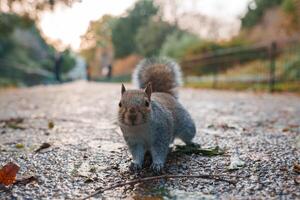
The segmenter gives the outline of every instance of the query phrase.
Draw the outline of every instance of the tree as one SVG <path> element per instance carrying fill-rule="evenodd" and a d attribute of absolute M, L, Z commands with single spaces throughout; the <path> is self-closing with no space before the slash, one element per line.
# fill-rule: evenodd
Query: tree
<path fill-rule="evenodd" d="M 72 69 L 73 69 L 76 63 L 74 56 L 73 57 L 72 52 L 70 48 L 68 48 L 61 53 L 62 60 L 61 67 L 62 67 L 61 71 L 62 73 L 66 73 L 70 71 Z"/>
<path fill-rule="evenodd" d="M 158 55 L 163 44 L 167 36 L 174 31 L 175 27 L 172 26 L 167 23 L 160 20 L 158 21 L 150 20 L 146 25 L 139 28 L 137 33 L 136 36 L 135 40 L 137 51 L 141 55 L 149 57 L 150 56 Z"/>
<path fill-rule="evenodd" d="M 158 9 L 151 0 L 141 0 L 136 3 L 133 8 L 127 11 L 128 16 L 119 18 L 120 19 L 116 20 L 112 29 L 112 42 L 114 46 L 115 50 L 115 57 L 119 58 L 124 57 L 132 53 L 137 52 L 137 48 L 135 39 L 138 31 L 141 26 L 147 24 L 149 20 L 152 16 L 156 15 Z"/>
<path fill-rule="evenodd" d="M 52 10 L 58 5 L 70 5 L 79 0 L 37 0 L 33 1 L 21 0 L 1 0 L 0 3 L 0 51 L 7 42 L 9 35 L 11 35 L 16 28 L 29 29 L 34 26 L 36 27 L 35 21 L 39 19 L 40 13 L 46 10 Z"/>
<path fill-rule="evenodd" d="M 112 24 L 114 21 L 116 19 L 109 15 L 105 15 L 97 21 L 92 21 L 89 26 L 87 32 L 81 37 L 80 54 L 84 57 L 88 64 L 92 76 L 99 76 L 101 73 L 101 68 L 106 67 L 111 63 L 112 56 L 113 52 L 112 37 Z"/>
<path fill-rule="evenodd" d="M 244 28 L 248 28 L 252 27 L 258 23 L 262 17 L 265 11 L 269 8 L 274 6 L 279 5 L 284 1 L 282 0 L 253 0 L 249 3 L 248 8 L 248 10 L 245 16 L 241 19 L 243 29 Z"/>
<path fill-rule="evenodd" d="M 112 16 L 108 15 L 104 15 L 102 18 L 96 21 L 92 21 L 89 26 L 87 31 L 86 32 L 81 38 L 81 43 L 80 48 L 83 49 L 88 49 L 98 47 L 104 48 L 108 48 L 112 46 L 112 39 L 111 37 L 112 31 L 111 31 L 114 18 Z"/>
<path fill-rule="evenodd" d="M 300 30 L 300 1 L 298 0 L 284 0 L 282 4 L 282 8 L 286 16 L 284 24 L 284 27 L 289 31 L 296 31 Z"/>
<path fill-rule="evenodd" d="M 163 56 L 171 57 L 179 60 L 183 58 L 188 50 L 190 48 L 196 45 L 200 42 L 200 39 L 196 36 L 192 34 L 182 31 L 176 31 L 169 35 L 168 35 L 165 41 L 162 46 L 160 53 Z"/>
<path fill-rule="evenodd" d="M 0 13 L 6 12 L 7 13 L 13 13 L 17 14 L 21 16 L 28 17 L 32 19 L 36 19 L 38 18 L 40 13 L 46 10 L 52 10 L 58 5 L 65 5 L 69 6 L 73 4 L 75 2 L 80 0 L 36 0 L 32 1 L 24 0 L 1 0 L 0 5 Z"/>
<path fill-rule="evenodd" d="M 39 30 L 36 23 L 39 19 L 40 13 L 47 10 L 53 10 L 58 5 L 70 5 L 77 0 L 37 0 L 33 1 L 19 0 L 0 0 L 0 81 L 5 80 L 12 83 L 29 84 L 37 83 L 42 81 L 51 80 L 50 73 L 45 70 L 53 71 L 56 51 L 52 46 L 46 43 Z M 67 72 L 74 66 L 75 61 L 69 49 L 62 53 L 63 62 L 61 66 L 62 72 Z M 33 75 L 36 78 L 32 78 Z"/>

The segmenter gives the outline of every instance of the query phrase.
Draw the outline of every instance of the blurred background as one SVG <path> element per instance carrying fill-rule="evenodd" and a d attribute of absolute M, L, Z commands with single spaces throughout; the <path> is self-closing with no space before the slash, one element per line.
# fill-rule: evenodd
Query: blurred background
<path fill-rule="evenodd" d="M 93 81 L 118 82 L 129 82 L 132 71 L 137 63 L 144 57 L 159 56 L 165 56 L 173 58 L 181 64 L 184 74 L 185 85 L 190 87 L 243 90 L 284 91 L 300 92 L 300 0 L 139 0 L 112 0 L 108 1 L 94 0 L 0 0 L 0 87 L 21 87 L 42 84 L 56 84 L 81 79 Z"/>

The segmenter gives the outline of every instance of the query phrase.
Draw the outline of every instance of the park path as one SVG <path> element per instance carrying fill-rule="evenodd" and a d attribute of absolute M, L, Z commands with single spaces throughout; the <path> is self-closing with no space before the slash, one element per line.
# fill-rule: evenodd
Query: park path
<path fill-rule="evenodd" d="M 104 187 L 114 183 L 126 181 L 136 176 L 129 173 L 127 169 L 130 159 L 120 131 L 116 122 L 116 113 L 120 95 L 120 84 L 90 83 L 81 81 L 60 85 L 40 86 L 29 88 L 0 90 L 0 167 L 11 160 L 21 166 L 18 178 L 33 174 L 38 180 L 26 185 L 19 184 L 7 191 L 0 191 L 0 199 L 79 199 L 89 194 L 99 187 Z M 292 94 L 269 94 L 261 93 L 182 89 L 180 93 L 180 100 L 191 113 L 197 125 L 197 133 L 195 141 L 205 147 L 219 147 L 226 150 L 226 155 L 207 157 L 195 154 L 178 156 L 170 154 L 166 166 L 167 173 L 178 174 L 221 173 L 247 177 L 239 180 L 236 185 L 212 180 L 192 179 L 161 180 L 150 183 L 137 185 L 133 187 L 125 187 L 105 192 L 104 197 L 115 199 L 125 198 L 132 199 L 142 199 L 146 196 L 151 196 L 169 198 L 199 199 L 203 198 L 212 199 L 222 198 L 226 199 L 234 197 L 238 199 L 277 198 L 295 199 L 300 198 L 300 186 L 295 179 L 300 176 L 293 169 L 294 163 L 300 163 L 300 97 Z M 240 169 L 232 170 L 227 169 L 234 154 L 245 163 Z M 33 152 L 43 143 L 48 143 L 52 146 L 37 153 Z M 141 176 L 152 175 L 146 168 Z"/>

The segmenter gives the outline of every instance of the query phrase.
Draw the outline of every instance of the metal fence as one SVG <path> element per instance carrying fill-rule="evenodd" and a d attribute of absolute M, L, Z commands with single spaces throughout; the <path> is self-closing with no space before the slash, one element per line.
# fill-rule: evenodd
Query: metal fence
<path fill-rule="evenodd" d="M 284 44 L 278 44 L 274 42 L 270 44 L 262 44 L 250 46 L 223 49 L 188 58 L 180 62 L 187 77 L 187 81 L 205 85 L 214 88 L 220 88 L 225 84 L 229 85 L 228 88 L 231 86 L 241 86 L 244 88 L 256 86 L 267 88 L 271 92 L 275 91 L 283 85 L 292 85 L 300 90 L 300 44 L 294 41 L 284 42 Z"/>

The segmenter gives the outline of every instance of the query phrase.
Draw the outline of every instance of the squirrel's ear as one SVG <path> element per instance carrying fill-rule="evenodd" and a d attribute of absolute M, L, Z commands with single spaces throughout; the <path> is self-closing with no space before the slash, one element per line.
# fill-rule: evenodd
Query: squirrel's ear
<path fill-rule="evenodd" d="M 149 82 L 146 87 L 145 89 L 145 93 L 146 93 L 150 101 L 152 90 L 152 86 L 151 82 Z"/>
<path fill-rule="evenodd" d="M 123 94 L 126 90 L 125 86 L 124 85 L 123 83 L 122 85 L 121 93 L 123 96 Z"/>

